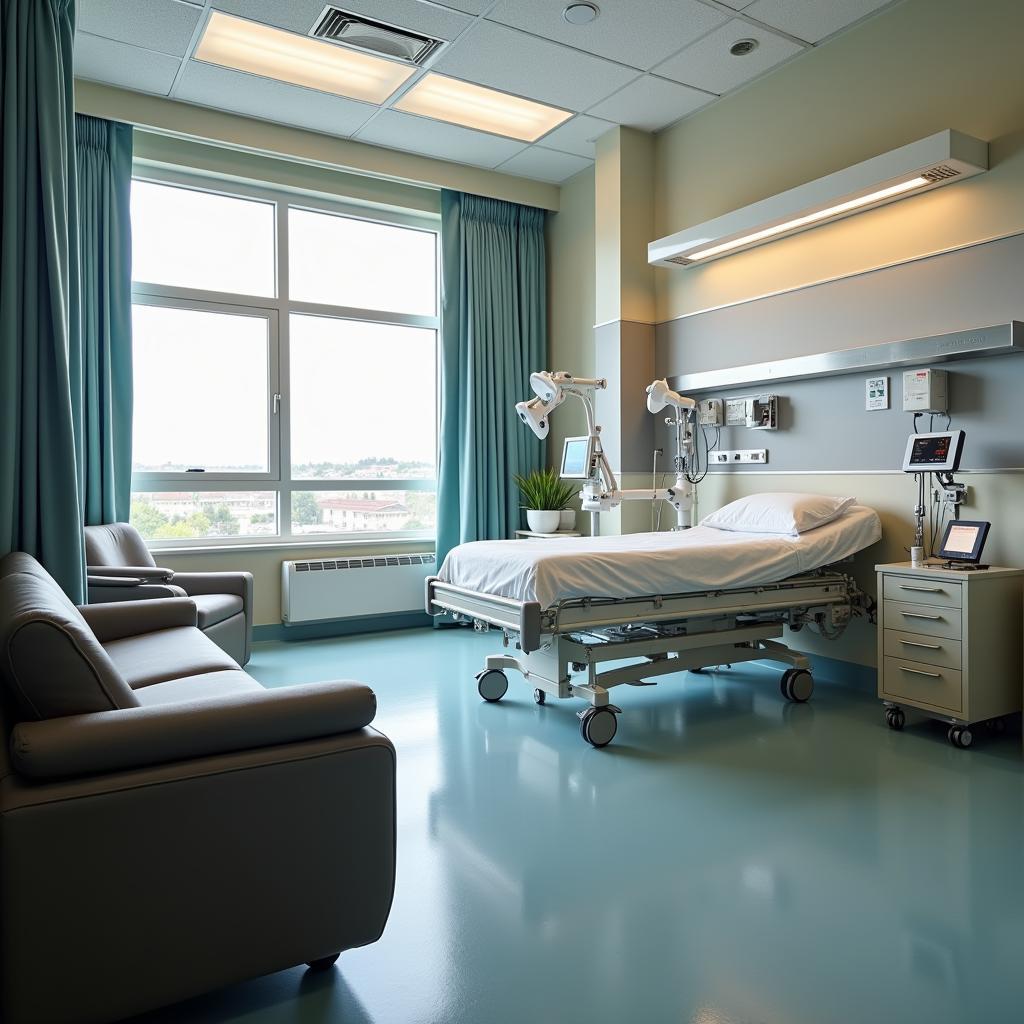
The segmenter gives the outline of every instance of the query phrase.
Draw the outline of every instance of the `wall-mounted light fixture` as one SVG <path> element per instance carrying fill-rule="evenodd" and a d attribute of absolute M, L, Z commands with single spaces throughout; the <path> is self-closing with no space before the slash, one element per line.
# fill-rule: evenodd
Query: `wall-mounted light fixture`
<path fill-rule="evenodd" d="M 648 244 L 648 263 L 661 266 L 688 266 L 705 262 L 900 199 L 959 181 L 988 169 L 988 143 L 952 130 L 946 130 L 695 226 Z"/>

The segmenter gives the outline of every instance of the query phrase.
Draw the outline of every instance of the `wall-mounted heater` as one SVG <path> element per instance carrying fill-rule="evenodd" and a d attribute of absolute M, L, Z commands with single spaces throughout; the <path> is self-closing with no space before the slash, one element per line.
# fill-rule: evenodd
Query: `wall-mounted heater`
<path fill-rule="evenodd" d="M 287 625 L 310 622 L 423 610 L 425 578 L 434 572 L 435 557 L 432 552 L 410 554 L 341 558 L 337 559 L 283 561 L 282 566 L 282 620 Z"/>
<path fill-rule="evenodd" d="M 915 195 L 973 176 L 988 169 L 988 143 L 956 131 L 947 130 L 707 221 L 648 244 L 648 264 L 670 267 L 703 263 L 909 196 Z"/>

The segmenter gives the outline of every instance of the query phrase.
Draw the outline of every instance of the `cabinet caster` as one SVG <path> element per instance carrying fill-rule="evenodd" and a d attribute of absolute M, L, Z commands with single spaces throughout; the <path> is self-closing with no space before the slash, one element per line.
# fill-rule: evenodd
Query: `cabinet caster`
<path fill-rule="evenodd" d="M 901 708 L 893 707 L 886 710 L 886 721 L 890 729 L 896 731 L 900 731 L 904 728 L 905 722 L 905 715 Z"/>
<path fill-rule="evenodd" d="M 949 742 L 954 746 L 961 749 L 967 749 L 972 745 L 973 737 L 970 729 L 965 726 L 954 725 L 949 728 L 948 735 Z"/>
<path fill-rule="evenodd" d="M 482 699 L 488 702 L 496 702 L 501 700 L 507 692 L 508 686 L 508 679 L 503 671 L 495 669 L 481 671 L 477 675 L 478 691 Z"/>
<path fill-rule="evenodd" d="M 546 702 L 546 692 L 539 688 L 535 688 L 533 692 L 533 699 L 537 705 L 544 705 Z"/>
<path fill-rule="evenodd" d="M 785 671 L 780 680 L 780 689 L 782 694 L 786 699 L 796 703 L 806 702 L 813 695 L 814 683 L 811 673 L 804 669 L 791 668 Z"/>
<path fill-rule="evenodd" d="M 341 953 L 336 953 L 332 955 L 307 962 L 307 969 L 317 972 L 329 970 L 338 960 Z"/>
<path fill-rule="evenodd" d="M 582 737 L 594 747 L 600 748 L 608 745 L 615 736 L 617 729 L 616 714 L 609 707 L 595 708 L 591 707 L 581 713 L 581 724 L 580 729 Z"/>

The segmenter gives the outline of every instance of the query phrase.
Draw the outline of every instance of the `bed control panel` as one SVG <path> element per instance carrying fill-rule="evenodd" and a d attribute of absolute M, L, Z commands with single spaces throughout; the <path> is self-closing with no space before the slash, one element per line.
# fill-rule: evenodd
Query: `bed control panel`
<path fill-rule="evenodd" d="M 710 458 L 711 464 L 717 465 L 736 464 L 766 464 L 768 460 L 768 451 L 764 449 L 755 449 L 753 450 L 736 450 L 712 451 Z"/>

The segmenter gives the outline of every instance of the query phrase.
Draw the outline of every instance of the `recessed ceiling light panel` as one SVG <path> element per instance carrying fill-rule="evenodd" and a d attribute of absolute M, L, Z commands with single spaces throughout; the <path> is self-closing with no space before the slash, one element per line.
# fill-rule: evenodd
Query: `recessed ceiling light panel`
<path fill-rule="evenodd" d="M 429 72 L 392 105 L 395 109 L 527 142 L 533 142 L 572 116 L 570 112 L 471 83 Z"/>
<path fill-rule="evenodd" d="M 587 2 L 578 2 L 567 5 L 563 11 L 563 17 L 566 22 L 573 25 L 585 25 L 594 21 L 599 16 L 600 10 L 595 4 Z"/>
<path fill-rule="evenodd" d="M 213 11 L 194 55 L 197 60 L 300 86 L 380 105 L 414 74 L 414 68 L 390 60 Z"/>

